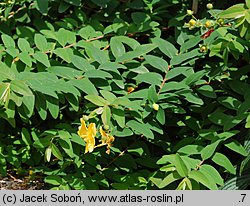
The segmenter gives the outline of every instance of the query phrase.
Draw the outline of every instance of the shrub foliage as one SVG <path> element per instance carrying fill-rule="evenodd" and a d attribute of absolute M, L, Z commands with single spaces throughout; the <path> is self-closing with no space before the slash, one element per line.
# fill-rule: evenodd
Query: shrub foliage
<path fill-rule="evenodd" d="M 88 1 L 74 0 L 7 0 L 0 3 L 0 40 L 0 176 L 5 176 L 9 173 L 20 176 L 27 176 L 32 179 L 42 176 L 51 189 L 59 189 L 245 189 L 250 181 L 250 111 L 249 49 L 250 41 L 250 0 L 239 3 L 226 0 L 206 6 L 209 1 L 200 1 L 196 15 L 191 10 L 191 1 L 165 0 L 92 0 Z"/>

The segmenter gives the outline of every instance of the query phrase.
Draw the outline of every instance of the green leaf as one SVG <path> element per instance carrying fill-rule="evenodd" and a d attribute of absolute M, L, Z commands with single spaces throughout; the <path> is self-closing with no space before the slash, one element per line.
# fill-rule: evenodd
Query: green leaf
<path fill-rule="evenodd" d="M 58 117 L 59 113 L 59 100 L 55 98 L 48 95 L 46 97 L 47 107 L 52 117 L 55 119 Z"/>
<path fill-rule="evenodd" d="M 146 54 L 145 59 L 147 62 L 149 64 L 155 68 L 163 72 L 169 71 L 168 70 L 168 63 L 163 59 L 159 57 L 151 55 L 147 55 Z"/>
<path fill-rule="evenodd" d="M 28 53 L 31 49 L 29 42 L 27 40 L 23 38 L 19 38 L 17 43 L 19 48 L 22 52 L 27 52 Z"/>
<path fill-rule="evenodd" d="M 156 37 L 158 38 L 155 38 L 152 40 L 154 44 L 155 43 L 161 51 L 162 52 L 167 56 L 172 59 L 175 55 L 177 55 L 178 50 L 169 42 L 163 39 Z"/>
<path fill-rule="evenodd" d="M 181 95 L 187 100 L 187 101 L 194 104 L 203 105 L 204 103 L 202 99 L 197 95 L 192 93 L 189 92 L 191 91 L 181 91 L 177 93 Z"/>
<path fill-rule="evenodd" d="M 223 126 L 224 131 L 228 130 L 232 128 L 236 125 L 240 123 L 244 118 L 245 115 L 235 116 L 228 115 L 218 110 L 210 114 L 209 115 L 208 117 L 210 121 L 216 124 Z"/>
<path fill-rule="evenodd" d="M 60 160 L 63 160 L 63 157 L 60 151 L 57 146 L 53 143 L 50 143 L 51 147 L 52 154 L 57 158 Z"/>
<path fill-rule="evenodd" d="M 63 179 L 57 175 L 48 175 L 50 176 L 46 176 L 44 179 L 44 183 L 45 182 L 49 184 L 58 186 L 62 184 L 63 183 Z"/>
<path fill-rule="evenodd" d="M 207 97 L 212 98 L 216 98 L 217 96 L 213 89 L 214 88 L 209 85 L 204 85 L 200 87 L 196 90 L 199 92 L 199 93 Z"/>
<path fill-rule="evenodd" d="M 40 52 L 36 52 L 33 56 L 36 60 L 43 64 L 47 67 L 50 67 L 50 63 L 48 57 L 45 53 Z"/>
<path fill-rule="evenodd" d="M 165 123 L 166 116 L 165 118 L 166 114 L 165 116 L 165 110 L 160 107 L 159 108 L 158 112 L 157 110 L 156 118 L 159 122 L 160 124 L 164 125 Z"/>
<path fill-rule="evenodd" d="M 156 45 L 154 44 L 144 44 L 139 46 L 133 51 L 126 52 L 126 53 L 116 59 L 116 62 L 123 62 L 134 59 L 134 58 L 138 58 L 142 56 L 156 48 Z"/>
<path fill-rule="evenodd" d="M 176 77 L 180 75 L 183 75 L 187 77 L 188 76 L 192 74 L 193 72 L 193 71 L 192 67 L 176 67 L 172 68 L 169 72 L 168 70 L 167 76 L 168 81 L 169 80 Z"/>
<path fill-rule="evenodd" d="M 166 83 L 165 83 L 160 91 L 161 93 L 175 90 L 189 89 L 189 87 L 183 82 L 179 82 L 171 81 Z"/>
<path fill-rule="evenodd" d="M 147 14 L 143 12 L 133 12 L 131 15 L 131 17 L 133 21 L 136 25 L 138 25 L 142 24 L 147 21 L 150 20 L 150 16 Z"/>
<path fill-rule="evenodd" d="M 42 35 L 40 34 L 35 34 L 34 39 L 34 43 L 35 41 L 36 46 L 40 51 L 45 52 L 47 51 L 48 47 L 47 39 Z"/>
<path fill-rule="evenodd" d="M 46 148 L 45 153 L 45 157 L 47 162 L 50 162 L 51 158 L 51 154 L 52 150 L 50 146 Z"/>
<path fill-rule="evenodd" d="M 95 95 L 86 95 L 85 98 L 86 99 L 94 104 L 98 106 L 104 106 L 109 104 L 109 102 L 103 98 L 99 96 Z"/>
<path fill-rule="evenodd" d="M 82 76 L 82 71 L 80 71 L 76 69 L 68 67 L 62 66 L 53 66 L 48 68 L 47 67 L 47 71 L 48 71 L 60 77 L 67 79 L 74 79 Z"/>
<path fill-rule="evenodd" d="M 69 157 L 73 158 L 75 156 L 73 150 L 72 144 L 70 140 L 71 139 L 71 135 L 68 132 L 61 130 L 62 131 L 58 131 L 58 132 L 60 139 L 58 141 L 60 145 L 65 152 L 65 153 L 69 155 Z"/>
<path fill-rule="evenodd" d="M 162 81 L 163 81 L 163 79 L 161 75 L 157 73 L 153 72 L 149 72 L 151 73 L 145 73 L 137 75 L 134 79 L 140 82 L 144 82 L 149 84 L 156 85 L 160 86 Z"/>
<path fill-rule="evenodd" d="M 19 54 L 19 50 L 13 47 L 10 47 L 6 49 L 6 52 L 12 56 L 14 58 L 16 58 Z"/>
<path fill-rule="evenodd" d="M 229 159 L 224 155 L 222 154 L 217 152 L 217 154 L 216 152 L 212 158 L 212 162 L 213 161 L 217 164 L 223 167 L 228 171 L 233 174 L 236 174 L 236 170 L 233 166 Z"/>
<path fill-rule="evenodd" d="M 140 134 L 144 135 L 146 138 L 150 139 L 154 139 L 154 135 L 152 131 L 144 124 L 138 122 L 134 120 L 129 120 L 131 121 L 127 122 L 127 126 L 131 128 L 133 130 L 139 133 Z"/>
<path fill-rule="evenodd" d="M 95 68 L 94 66 L 89 63 L 89 61 L 88 61 L 82 57 L 75 55 L 73 55 L 72 60 L 73 65 L 77 68 L 85 72 L 90 70 L 94 70 Z"/>
<path fill-rule="evenodd" d="M 158 100 L 158 96 L 156 92 L 156 90 L 154 85 L 151 85 L 148 90 L 148 100 L 152 102 L 153 103 L 157 102 Z"/>
<path fill-rule="evenodd" d="M 223 185 L 224 183 L 224 181 L 219 172 L 212 166 L 207 164 L 203 164 L 200 168 L 199 170 L 206 176 L 208 177 L 209 176 L 211 177 L 208 179 L 212 179 L 214 180 L 216 184 Z"/>
<path fill-rule="evenodd" d="M 22 128 L 21 137 L 22 135 L 22 140 L 23 140 L 25 144 L 29 146 L 30 145 L 32 145 L 32 143 L 29 131 L 25 128 Z"/>
<path fill-rule="evenodd" d="M 113 119 L 117 122 L 120 127 L 123 128 L 125 127 L 125 117 L 124 110 L 116 108 L 112 108 L 112 115 Z"/>
<path fill-rule="evenodd" d="M 47 105 L 45 95 L 39 92 L 36 92 L 35 104 L 36 110 L 37 108 L 38 113 L 43 121 L 44 120 L 45 120 L 47 116 Z"/>
<path fill-rule="evenodd" d="M 13 128 L 17 127 L 16 126 L 15 115 L 16 111 L 15 113 L 15 106 L 14 102 L 10 101 L 8 105 L 8 107 L 5 111 L 4 115 L 3 117 L 0 111 L 0 116 L 1 116 L 8 121 Z"/>
<path fill-rule="evenodd" d="M 94 95 L 98 95 L 98 92 L 95 87 L 89 79 L 85 77 L 86 78 L 80 79 L 71 79 L 69 82 L 76 87 L 87 94 Z"/>
<path fill-rule="evenodd" d="M 202 146 L 198 145 L 187 145 L 181 148 L 176 152 L 181 153 L 188 155 L 199 154 L 200 154 L 203 148 Z"/>
<path fill-rule="evenodd" d="M 232 140 L 228 143 L 223 144 L 230 149 L 244 156 L 247 156 L 248 154 L 244 147 L 236 140 Z"/>
<path fill-rule="evenodd" d="M 121 131 L 119 131 L 117 130 L 114 135 L 117 137 L 121 137 L 132 136 L 133 134 L 133 133 L 130 129 L 126 128 L 125 128 Z"/>
<path fill-rule="evenodd" d="M 247 189 L 247 188 L 250 184 L 250 175 L 249 173 L 241 176 L 237 176 L 232 178 L 226 182 L 225 183 L 220 189 L 221 190 L 243 190 Z"/>
<path fill-rule="evenodd" d="M 244 9 L 244 4 L 237 4 L 235 5 L 234 5 L 230 7 L 224 11 L 219 14 L 219 17 L 222 18 L 241 18 L 239 17 L 244 16 L 245 8 Z"/>
<path fill-rule="evenodd" d="M 167 186 L 173 182 L 178 180 L 182 178 L 177 172 L 173 172 L 171 173 L 162 180 L 158 178 L 151 177 L 150 179 L 157 187 L 161 189 L 162 188 L 166 187 Z"/>
<path fill-rule="evenodd" d="M 103 111 L 101 115 L 101 118 L 104 125 L 105 127 L 106 125 L 109 126 L 110 125 L 111 113 L 110 107 L 106 105 L 103 107 Z"/>
<path fill-rule="evenodd" d="M 189 156 L 181 156 L 181 157 L 188 169 L 189 172 L 192 168 L 193 169 L 196 170 L 198 166 L 202 163 L 201 160 L 188 157 Z"/>
<path fill-rule="evenodd" d="M 250 128 L 250 114 L 249 114 L 246 120 L 245 128 Z"/>
<path fill-rule="evenodd" d="M 109 73 L 105 71 L 100 70 L 98 69 L 99 70 L 94 70 L 86 71 L 85 75 L 89 78 L 99 78 L 107 80 L 105 79 L 107 78 L 113 78 L 113 76 Z"/>
<path fill-rule="evenodd" d="M 201 41 L 202 41 L 202 37 L 201 39 L 200 36 L 195 36 L 195 37 L 190 39 L 181 45 L 180 52 L 183 52 L 181 53 L 185 52 L 190 49 L 194 47 Z"/>
<path fill-rule="evenodd" d="M 206 72 L 205 70 L 201 70 L 201 71 L 196 72 L 192 74 L 185 79 L 185 83 L 190 86 L 197 82 L 199 80 L 204 76 Z"/>
<path fill-rule="evenodd" d="M 32 59 L 30 55 L 26 52 L 21 52 L 18 56 L 23 63 L 30 67 L 32 67 Z"/>
<path fill-rule="evenodd" d="M 246 4 L 246 5 L 250 10 L 250 0 L 245 0 Z"/>
<path fill-rule="evenodd" d="M 178 173 L 181 177 L 185 177 L 187 176 L 190 169 L 190 168 L 187 167 L 187 166 L 180 155 L 178 154 L 172 154 L 170 155 L 165 155 L 160 159 L 157 161 L 157 164 L 166 164 L 168 162 L 174 165 L 175 166 Z"/>
<path fill-rule="evenodd" d="M 1 37 L 5 47 L 8 48 L 15 48 L 15 43 L 13 39 L 9 36 L 5 34 L 2 34 Z"/>
<path fill-rule="evenodd" d="M 26 84 L 22 81 L 16 80 L 12 80 L 11 83 L 10 87 L 12 91 L 13 91 L 24 96 L 32 96 L 33 94 L 31 90 L 30 89 L 27 84 Z"/>
<path fill-rule="evenodd" d="M 116 100 L 117 98 L 113 93 L 105 90 L 100 90 L 101 95 L 107 100 L 110 102 L 112 102 Z"/>
<path fill-rule="evenodd" d="M 35 3 L 36 1 L 36 6 L 39 12 L 40 11 L 43 15 L 47 15 L 48 9 L 49 0 L 36 0 Z"/>
<path fill-rule="evenodd" d="M 127 45 L 133 49 L 134 50 L 138 47 L 140 46 L 139 42 L 134 39 L 127 36 L 116 36 L 115 38 L 119 40 L 121 42 Z"/>
<path fill-rule="evenodd" d="M 7 103 L 7 105 L 10 97 L 10 84 L 8 83 L 0 83 L 0 106 L 2 102 Z"/>
<path fill-rule="evenodd" d="M 211 190 L 216 190 L 218 189 L 215 183 L 210 181 L 210 179 L 206 176 L 208 175 L 203 174 L 201 171 L 197 170 L 192 170 L 189 174 L 189 178 L 196 180 L 198 182 L 199 182 Z"/>
<path fill-rule="evenodd" d="M 105 63 L 109 61 L 109 56 L 107 50 L 99 50 L 101 49 L 94 46 L 91 45 L 91 46 L 86 47 L 87 54 L 88 54 L 91 59 L 91 60 L 96 61 L 101 64 Z"/>
<path fill-rule="evenodd" d="M 217 141 L 216 141 L 206 146 L 206 147 L 202 149 L 201 154 L 202 159 L 205 160 L 211 157 L 214 153 L 217 147 L 221 141 L 219 140 Z"/>
<path fill-rule="evenodd" d="M 61 46 L 63 46 L 64 47 L 67 43 L 72 44 L 76 43 L 76 38 L 75 33 L 70 31 L 63 28 L 60 28 L 57 33 L 57 40 Z"/>
<path fill-rule="evenodd" d="M 112 53 L 113 54 L 115 58 L 117 58 L 123 55 L 123 53 L 124 55 L 126 51 L 124 46 L 119 39 L 119 37 L 112 37 L 110 41 L 110 46 Z"/>
<path fill-rule="evenodd" d="M 73 52 L 74 51 L 70 48 L 58 48 L 52 52 L 54 52 L 54 53 L 68 63 L 71 63 L 73 55 L 74 55 Z"/>
<path fill-rule="evenodd" d="M 84 138 L 80 138 L 79 135 L 72 133 L 72 135 L 71 133 L 72 137 L 71 141 L 79 145 L 84 146 L 86 145 L 83 139 Z"/>
<path fill-rule="evenodd" d="M 178 173 L 181 177 L 187 177 L 188 173 L 188 169 L 183 160 L 182 160 L 180 155 L 178 154 L 174 154 L 173 157 L 174 155 L 173 161 L 170 162 L 174 165 L 175 165 L 176 169 Z"/>
<path fill-rule="evenodd" d="M 21 107 L 24 113 L 24 115 L 28 117 L 29 119 L 33 114 L 35 102 L 35 97 L 34 95 L 30 95 L 28 96 L 23 96 L 23 101 Z"/>
<path fill-rule="evenodd" d="M 171 60 L 170 63 L 170 65 L 179 65 L 184 62 L 188 60 L 197 58 L 203 54 L 197 49 L 195 49 L 189 52 L 183 53 L 181 53 L 179 54 L 174 56 Z"/>

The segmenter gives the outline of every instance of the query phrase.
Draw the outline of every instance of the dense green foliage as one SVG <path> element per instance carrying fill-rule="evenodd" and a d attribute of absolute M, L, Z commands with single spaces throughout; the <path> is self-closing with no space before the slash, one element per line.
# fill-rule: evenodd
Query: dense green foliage
<path fill-rule="evenodd" d="M 250 184 L 250 68 L 249 64 L 250 32 L 250 0 L 242 1 L 216 1 L 211 9 L 211 1 L 200 1 L 196 15 L 191 10 L 193 1 L 165 0 L 92 0 L 88 1 L 74 0 L 8 0 L 0 2 L 0 58 L 0 176 L 5 176 L 9 173 L 19 176 L 28 176 L 31 180 L 41 176 L 50 187 L 56 189 L 244 189 Z M 95 140 L 95 145 L 77 132 L 80 125 L 80 117 L 87 126 L 82 133 Z M 103 138 L 115 137 L 108 144 Z M 86 142 L 88 146 L 85 154 Z"/>

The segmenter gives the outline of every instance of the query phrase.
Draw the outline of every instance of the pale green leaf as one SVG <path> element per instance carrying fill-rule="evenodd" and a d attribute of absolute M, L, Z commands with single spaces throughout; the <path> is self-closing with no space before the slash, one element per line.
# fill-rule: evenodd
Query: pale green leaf
<path fill-rule="evenodd" d="M 141 123 L 138 122 L 134 120 L 129 120 L 131 121 L 127 122 L 127 126 L 131 128 L 133 130 L 140 134 L 144 135 L 146 138 L 150 139 L 154 139 L 154 135 L 153 133 L 145 124 Z"/>
<path fill-rule="evenodd" d="M 43 36 L 45 35 L 38 34 L 35 34 L 34 39 L 34 43 L 35 41 L 36 46 L 40 51 L 45 52 L 47 51 L 48 47 L 47 39 Z"/>
<path fill-rule="evenodd" d="M 228 171 L 233 174 L 236 174 L 236 170 L 228 158 L 223 154 L 217 152 L 212 158 L 212 162 L 213 161 L 217 164 L 223 167 Z"/>
<path fill-rule="evenodd" d="M 73 55 L 74 55 L 73 52 L 74 51 L 70 48 L 56 48 L 58 49 L 54 50 L 54 53 L 68 63 L 71 63 Z"/>
<path fill-rule="evenodd" d="M 47 67 L 50 67 L 50 63 L 48 57 L 45 53 L 40 52 L 36 52 L 33 56 L 35 59 Z"/>
<path fill-rule="evenodd" d="M 95 95 L 86 95 L 85 98 L 86 99 L 94 104 L 98 106 L 104 106 L 109 104 L 109 102 L 103 98 L 99 96 Z"/>

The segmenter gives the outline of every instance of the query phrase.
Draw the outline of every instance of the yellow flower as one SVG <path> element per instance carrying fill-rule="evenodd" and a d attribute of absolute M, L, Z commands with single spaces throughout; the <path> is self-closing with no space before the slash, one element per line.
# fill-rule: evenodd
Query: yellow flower
<path fill-rule="evenodd" d="M 184 27 L 189 28 L 191 30 L 195 28 L 197 25 L 198 27 L 198 24 L 196 20 L 195 19 L 191 19 L 189 22 L 184 24 Z"/>
<path fill-rule="evenodd" d="M 106 133 L 102 128 L 103 127 L 100 127 L 100 131 L 102 138 L 102 145 L 107 145 L 107 148 L 106 153 L 109 154 L 110 154 L 110 147 L 112 146 L 112 142 L 116 139 L 114 137 Z"/>
<path fill-rule="evenodd" d="M 90 123 L 88 129 L 85 122 L 83 118 L 80 119 L 81 123 L 81 126 L 79 126 L 78 135 L 83 138 L 84 141 L 86 142 L 85 153 L 89 152 L 90 153 L 94 150 L 95 146 L 96 127 L 95 123 Z"/>
<path fill-rule="evenodd" d="M 211 26 L 211 22 L 210 21 L 206 21 L 204 25 L 206 28 L 212 27 Z"/>
<path fill-rule="evenodd" d="M 190 26 L 194 26 L 196 24 L 196 20 L 192 19 L 189 21 L 189 24 Z"/>

